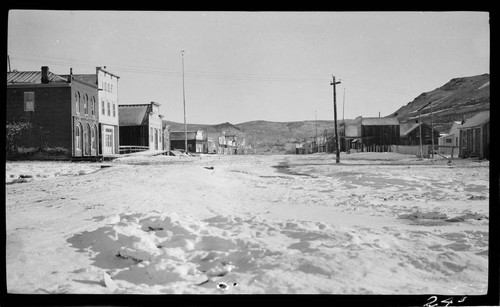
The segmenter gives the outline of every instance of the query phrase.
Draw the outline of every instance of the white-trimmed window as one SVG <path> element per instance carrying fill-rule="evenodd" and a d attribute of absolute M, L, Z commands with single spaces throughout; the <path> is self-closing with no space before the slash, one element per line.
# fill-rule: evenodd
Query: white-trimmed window
<path fill-rule="evenodd" d="M 113 102 L 113 117 L 116 117 L 116 106 Z"/>
<path fill-rule="evenodd" d="M 77 149 L 81 150 L 80 143 L 81 145 L 81 129 L 80 124 L 77 124 L 76 128 L 75 129 L 75 149 Z"/>
<path fill-rule="evenodd" d="M 24 92 L 24 111 L 34 111 L 35 105 L 35 93 L 33 92 Z"/>
<path fill-rule="evenodd" d="M 91 115 L 94 116 L 95 116 L 95 97 L 91 97 Z"/>
<path fill-rule="evenodd" d="M 86 93 L 83 98 L 83 104 L 84 114 L 86 114 L 87 116 L 88 112 L 88 96 Z"/>
<path fill-rule="evenodd" d="M 95 149 L 95 136 L 96 138 L 95 128 L 96 127 L 92 126 L 91 131 L 91 149 Z"/>
<path fill-rule="evenodd" d="M 105 115 L 105 104 L 104 100 L 101 100 L 101 105 L 102 115 Z"/>
<path fill-rule="evenodd" d="M 78 113 L 80 113 L 80 94 L 81 93 L 77 92 L 75 94 L 76 111 Z"/>
<path fill-rule="evenodd" d="M 107 115 L 110 116 L 111 114 L 111 110 L 110 103 L 108 100 L 107 105 Z"/>

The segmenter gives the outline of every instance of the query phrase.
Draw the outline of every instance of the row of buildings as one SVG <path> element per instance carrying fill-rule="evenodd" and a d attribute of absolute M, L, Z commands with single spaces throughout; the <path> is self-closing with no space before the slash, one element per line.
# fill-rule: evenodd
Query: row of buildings
<path fill-rule="evenodd" d="M 489 145 L 490 141 L 489 126 L 489 111 L 483 111 L 464 121 L 454 122 L 448 133 L 442 134 L 426 123 L 417 121 L 400 123 L 396 117 L 377 118 L 357 117 L 356 119 L 343 122 L 338 127 L 339 144 L 338 145 L 341 152 L 371 151 L 384 152 L 401 150 L 407 152 L 412 148 L 414 153 L 418 154 L 421 146 L 431 149 L 433 144 L 436 152 L 441 154 L 454 155 L 465 158 L 470 157 L 489 158 Z M 324 134 L 313 138 L 309 141 L 290 143 L 285 146 L 287 153 L 304 154 L 318 152 L 335 152 L 335 140 L 333 132 L 325 130 Z"/>
<path fill-rule="evenodd" d="M 43 66 L 40 71 L 19 71 L 7 72 L 6 133 L 6 152 L 8 157 L 61 158 L 88 158 L 119 154 L 121 145 L 125 147 L 141 147 L 151 149 L 162 149 L 164 140 L 162 118 L 159 112 L 159 104 L 154 102 L 134 105 L 120 105 L 118 98 L 118 77 L 101 67 L 96 67 L 96 74 L 76 74 L 70 69 L 69 74 L 57 74 L 50 72 L 48 66 Z"/>
<path fill-rule="evenodd" d="M 160 104 L 156 102 L 137 104 L 119 104 L 118 87 L 119 77 L 102 67 L 96 67 L 96 74 L 76 74 L 70 69 L 68 74 L 54 74 L 47 66 L 43 66 L 40 71 L 19 71 L 7 72 L 6 133 L 6 158 L 93 159 L 144 150 L 185 150 L 186 132 L 172 131 L 164 122 L 160 110 Z M 224 132 L 213 135 L 203 130 L 187 131 L 187 151 L 201 153 L 240 154 L 244 147 L 234 134 Z"/>

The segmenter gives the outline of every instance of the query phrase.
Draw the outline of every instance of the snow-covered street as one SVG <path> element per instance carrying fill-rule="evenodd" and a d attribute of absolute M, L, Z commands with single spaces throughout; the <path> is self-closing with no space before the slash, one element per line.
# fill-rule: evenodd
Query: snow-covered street
<path fill-rule="evenodd" d="M 7 291 L 11 293 L 241 293 L 415 294 L 432 293 L 447 295 L 481 295 L 486 293 L 488 284 L 489 162 L 469 160 L 420 160 L 412 156 L 389 153 L 342 154 L 340 164 L 335 164 L 335 156 L 330 154 L 261 156 L 130 156 L 103 163 L 73 162 L 6 162 L 6 247 Z"/>

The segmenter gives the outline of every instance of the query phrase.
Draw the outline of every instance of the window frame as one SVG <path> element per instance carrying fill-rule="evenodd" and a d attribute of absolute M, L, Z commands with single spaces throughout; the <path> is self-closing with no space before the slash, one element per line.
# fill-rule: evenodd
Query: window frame
<path fill-rule="evenodd" d="M 88 94 L 84 94 L 83 97 L 83 110 L 85 115 L 88 115 Z"/>
<path fill-rule="evenodd" d="M 80 123 L 77 123 L 75 130 L 75 149 L 82 150 L 81 146 L 80 148 L 81 143 L 81 139 L 82 135 L 81 127 Z"/>
<path fill-rule="evenodd" d="M 91 98 L 91 115 L 95 117 L 95 98 L 93 95 Z"/>
<path fill-rule="evenodd" d="M 75 95 L 76 109 L 76 113 L 80 113 L 81 106 L 80 101 L 81 103 L 80 99 L 81 101 L 80 93 L 78 90 L 76 93 L 75 91 Z"/>
<path fill-rule="evenodd" d="M 29 112 L 34 112 L 35 110 L 35 92 L 31 91 L 27 91 L 29 92 L 24 92 L 24 111 Z M 32 98 L 31 100 L 28 98 Z"/>

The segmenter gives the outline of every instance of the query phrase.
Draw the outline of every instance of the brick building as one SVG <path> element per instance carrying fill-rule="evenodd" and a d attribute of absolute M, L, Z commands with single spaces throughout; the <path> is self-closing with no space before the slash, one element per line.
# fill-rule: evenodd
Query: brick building
<path fill-rule="evenodd" d="M 49 71 L 48 66 L 43 66 L 40 71 L 7 72 L 6 125 L 7 129 L 6 144 L 7 157 L 16 158 L 29 158 L 70 159 L 74 157 L 97 157 L 99 143 L 97 101 L 97 85 L 73 78 L 72 73 L 65 78 Z"/>

